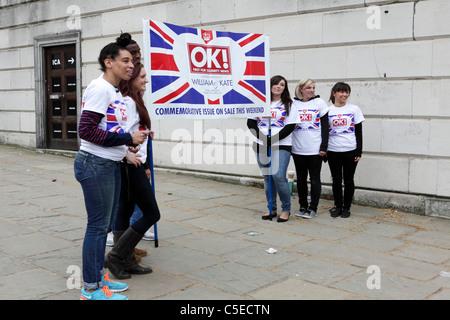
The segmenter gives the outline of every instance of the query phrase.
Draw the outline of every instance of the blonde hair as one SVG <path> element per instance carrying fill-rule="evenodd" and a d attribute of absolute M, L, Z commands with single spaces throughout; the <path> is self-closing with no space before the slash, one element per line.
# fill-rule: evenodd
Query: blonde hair
<path fill-rule="evenodd" d="M 302 100 L 303 98 L 303 96 L 300 90 L 307 86 L 312 85 L 310 84 L 315 83 L 315 81 L 311 79 L 307 78 L 308 79 L 303 79 L 299 81 L 295 89 L 295 95 L 298 99 Z"/>

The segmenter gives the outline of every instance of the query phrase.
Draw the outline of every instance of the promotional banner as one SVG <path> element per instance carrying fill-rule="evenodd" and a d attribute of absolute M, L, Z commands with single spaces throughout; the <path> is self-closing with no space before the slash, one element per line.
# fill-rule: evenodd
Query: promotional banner
<path fill-rule="evenodd" d="M 205 30 L 179 26 L 152 20 L 143 20 L 144 45 L 143 49 L 144 63 L 148 76 L 149 82 L 148 88 L 145 94 L 145 100 L 152 119 L 213 119 L 236 118 L 250 118 L 270 115 L 270 55 L 269 38 L 262 34 L 239 33 Z"/>

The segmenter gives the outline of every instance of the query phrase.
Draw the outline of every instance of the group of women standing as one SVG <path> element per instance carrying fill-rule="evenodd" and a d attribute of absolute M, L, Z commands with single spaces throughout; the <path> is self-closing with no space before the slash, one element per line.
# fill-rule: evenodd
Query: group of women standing
<path fill-rule="evenodd" d="M 277 217 L 277 193 L 280 199 L 282 211 L 276 221 L 287 222 L 291 213 L 291 191 L 286 176 L 291 154 L 295 163 L 300 210 L 294 215 L 309 219 L 316 217 L 322 188 L 321 179 L 322 162 L 328 162 L 332 178 L 332 188 L 335 206 L 329 211 L 332 217 L 348 218 L 355 189 L 354 178 L 356 167 L 362 153 L 362 123 L 365 119 L 359 107 L 347 102 L 352 89 L 347 83 L 341 82 L 336 83 L 331 90 L 330 99 L 332 105 L 328 106 L 326 102 L 315 94 L 315 82 L 311 79 L 300 80 L 295 89 L 295 98 L 291 101 L 287 80 L 281 76 L 274 76 L 271 80 L 271 117 L 248 119 L 247 125 L 255 137 L 254 148 L 258 164 L 264 177 L 264 185 L 269 212 L 261 217 L 265 220 Z M 310 178 L 311 189 L 308 201 L 308 173 Z M 341 189 L 344 182 L 344 191 Z"/>
<path fill-rule="evenodd" d="M 98 59 L 103 74 L 89 84 L 83 96 L 79 130 L 81 145 L 74 164 L 74 173 L 82 188 L 87 212 L 87 227 L 83 245 L 83 277 L 84 285 L 81 291 L 81 300 L 124 300 L 128 298 L 118 293 L 127 290 L 127 284 L 111 280 L 104 270 L 106 266 L 117 279 L 128 279 L 133 274 L 148 274 L 152 269 L 139 265 L 135 255 L 135 248 L 149 228 L 161 218 L 149 179 L 146 165 L 148 138 L 153 138 L 150 119 L 142 97 L 148 82 L 146 72 L 140 61 L 139 48 L 128 33 L 123 35 L 103 48 Z M 291 99 L 286 79 L 280 76 L 271 78 L 271 117 L 248 119 L 248 126 L 256 137 L 254 147 L 259 165 L 263 173 L 269 212 L 262 219 L 271 219 L 277 216 L 277 193 L 282 203 L 282 212 L 276 221 L 287 222 L 291 213 L 290 189 L 286 177 L 286 173 L 292 153 L 297 173 L 300 210 L 295 215 L 310 218 L 316 216 L 321 190 L 320 172 L 323 161 L 327 156 L 333 180 L 333 191 L 336 206 L 330 211 L 332 216 L 348 217 L 354 190 L 353 176 L 362 152 L 362 122 L 364 118 L 358 107 L 347 103 L 351 88 L 346 83 L 338 83 L 333 87 L 330 99 L 334 105 L 329 106 L 315 94 L 315 82 L 309 79 L 300 81 L 295 90 L 295 100 Z M 104 257 L 108 230 L 114 230 L 115 244 L 111 251 Z M 130 225 L 130 219 L 137 204 L 143 215 Z M 311 178 L 311 200 L 308 204 L 307 173 Z M 343 197 L 341 187 L 343 178 L 345 190 Z"/>
<path fill-rule="evenodd" d="M 84 285 L 81 291 L 81 300 L 126 300 L 127 296 L 117 293 L 129 289 L 127 284 L 111 280 L 104 270 L 106 266 L 117 279 L 128 279 L 133 274 L 146 274 L 152 272 L 151 268 L 140 266 L 136 260 L 135 247 L 150 227 L 159 220 L 160 214 L 144 164 L 146 162 L 148 137 L 152 138 L 150 118 L 142 98 L 142 92 L 146 90 L 147 78 L 145 70 L 139 59 L 139 54 L 135 50 L 136 44 L 129 34 L 122 34 L 114 43 L 110 43 L 102 49 L 98 60 L 103 72 L 101 76 L 90 83 L 83 96 L 82 109 L 78 131 L 81 139 L 81 145 L 74 164 L 75 177 L 80 183 L 83 191 L 88 220 L 83 246 L 83 279 Z M 114 229 L 115 245 L 105 258 L 107 232 Z M 130 225 L 130 218 L 137 204 L 141 210 L 142 217 Z"/>

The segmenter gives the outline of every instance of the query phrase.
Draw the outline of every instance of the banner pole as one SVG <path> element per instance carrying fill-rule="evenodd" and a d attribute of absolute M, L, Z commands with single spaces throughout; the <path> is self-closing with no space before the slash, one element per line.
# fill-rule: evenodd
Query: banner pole
<path fill-rule="evenodd" d="M 149 136 L 148 141 L 149 151 L 149 155 L 151 175 L 151 183 L 154 195 L 156 197 L 154 181 L 154 172 L 153 157 L 153 153 L 152 140 Z M 158 236 L 157 223 L 155 223 L 154 226 L 154 235 L 155 247 L 158 248 L 159 246 Z"/>
<path fill-rule="evenodd" d="M 269 124 L 268 137 L 267 142 L 269 142 L 269 138 L 270 139 L 270 143 L 268 143 L 268 149 L 269 167 L 269 206 L 270 204 L 269 211 L 270 221 L 272 221 L 273 217 L 272 218 L 273 213 L 272 206 L 272 168 L 271 141 L 271 115 L 270 113 L 269 120 Z"/>

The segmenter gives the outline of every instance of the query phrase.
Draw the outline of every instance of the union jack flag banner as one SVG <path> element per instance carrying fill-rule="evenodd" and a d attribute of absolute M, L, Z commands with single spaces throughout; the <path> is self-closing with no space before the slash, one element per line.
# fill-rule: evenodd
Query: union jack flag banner
<path fill-rule="evenodd" d="M 144 65 L 148 75 L 149 83 L 145 96 L 146 104 L 152 119 L 213 119 L 236 118 L 252 118 L 270 115 L 270 49 L 268 36 L 261 34 L 239 33 L 205 30 L 181 26 L 150 20 L 143 20 L 144 46 L 143 50 L 144 60 Z"/>

